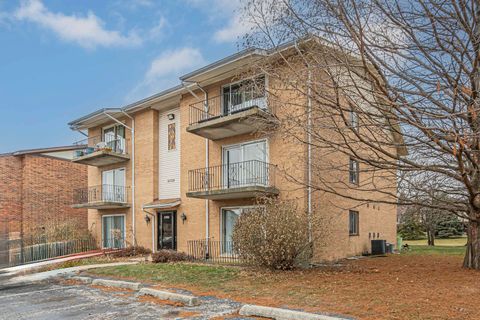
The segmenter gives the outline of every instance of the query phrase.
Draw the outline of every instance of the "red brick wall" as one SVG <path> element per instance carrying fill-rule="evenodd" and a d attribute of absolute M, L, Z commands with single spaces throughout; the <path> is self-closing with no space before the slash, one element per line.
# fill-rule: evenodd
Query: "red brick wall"
<path fill-rule="evenodd" d="M 5 157 L 0 157 L 0 194 L 6 194 L 0 213 L 0 219 L 9 219 L 10 232 L 20 231 L 18 221 L 22 220 L 24 237 L 39 235 L 57 229 L 78 231 L 87 230 L 87 209 L 71 209 L 73 191 L 78 188 L 85 188 L 87 184 L 87 166 L 45 156 L 35 155 L 25 155 L 16 157 L 11 156 Z"/>
<path fill-rule="evenodd" d="M 21 205 L 22 189 L 22 160 L 20 157 L 8 156 L 0 156 L 0 238 L 8 237 L 9 232 L 20 234 L 20 227 L 22 204 Z"/>

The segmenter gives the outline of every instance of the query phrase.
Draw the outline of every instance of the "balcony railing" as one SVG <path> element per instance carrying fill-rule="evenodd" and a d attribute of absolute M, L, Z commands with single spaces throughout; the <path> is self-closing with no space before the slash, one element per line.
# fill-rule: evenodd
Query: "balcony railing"
<path fill-rule="evenodd" d="M 127 139 L 120 137 L 116 136 L 103 135 L 105 136 L 95 136 L 86 138 L 75 143 L 75 145 L 83 145 L 87 146 L 83 149 L 77 150 L 74 154 L 74 160 L 94 153 L 98 151 L 104 151 L 116 153 L 122 155 L 127 155 Z"/>
<path fill-rule="evenodd" d="M 74 190 L 73 201 L 74 204 L 79 205 L 86 204 L 113 203 L 124 204 L 128 203 L 129 193 L 129 188 L 125 186 L 103 184 L 101 185 L 93 186 L 86 188 L 78 189 Z"/>
<path fill-rule="evenodd" d="M 226 93 L 219 96 L 213 97 L 207 100 L 194 103 L 190 105 L 189 120 L 189 124 L 192 125 L 200 123 L 244 111 L 254 107 L 257 107 L 264 110 L 267 110 L 267 104 L 265 96 L 259 94 L 254 92 L 241 92 L 237 93 Z"/>
<path fill-rule="evenodd" d="M 248 187 L 275 187 L 275 176 L 276 166 L 259 160 L 249 160 L 249 161 L 227 164 L 192 170 L 189 171 L 189 192 L 223 190 L 227 190 Z"/>

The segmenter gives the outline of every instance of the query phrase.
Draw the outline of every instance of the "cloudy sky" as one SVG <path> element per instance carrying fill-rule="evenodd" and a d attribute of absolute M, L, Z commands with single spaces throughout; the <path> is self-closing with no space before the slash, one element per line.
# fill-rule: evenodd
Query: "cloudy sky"
<path fill-rule="evenodd" d="M 69 130 L 67 122 L 103 107 L 119 107 L 165 89 L 178 83 L 179 76 L 201 66 L 242 49 L 237 42 L 245 31 L 235 14 L 237 1 L 229 0 L 62 0 L 0 0 L 0 113 L 2 121 L 0 132 L 0 153 L 22 149 L 66 145 L 70 144 L 82 136 Z"/>

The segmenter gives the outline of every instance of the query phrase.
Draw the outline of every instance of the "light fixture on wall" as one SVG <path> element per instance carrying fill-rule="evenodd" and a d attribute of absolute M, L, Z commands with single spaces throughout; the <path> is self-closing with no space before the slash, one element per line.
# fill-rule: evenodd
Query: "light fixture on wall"
<path fill-rule="evenodd" d="M 181 217 L 182 221 L 182 224 L 184 224 L 184 223 L 187 219 L 187 217 L 184 212 L 183 212 L 180 217 Z"/>
<path fill-rule="evenodd" d="M 170 120 L 174 120 L 175 118 L 175 114 L 171 113 L 167 115 L 169 121 Z"/>
<path fill-rule="evenodd" d="M 151 220 L 151 218 L 147 215 L 146 214 L 144 218 L 146 223 L 149 224 Z"/>

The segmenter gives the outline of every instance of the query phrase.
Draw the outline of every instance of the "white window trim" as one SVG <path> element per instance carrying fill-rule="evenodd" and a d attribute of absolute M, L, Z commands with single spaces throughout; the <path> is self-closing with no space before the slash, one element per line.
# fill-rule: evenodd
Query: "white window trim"
<path fill-rule="evenodd" d="M 106 247 L 104 247 L 104 217 L 108 217 L 123 216 L 123 237 L 125 242 L 126 240 L 126 214 L 107 214 L 101 216 L 101 222 L 102 222 L 101 226 L 101 230 L 102 236 L 101 243 L 102 249 L 110 249 Z"/>
<path fill-rule="evenodd" d="M 226 164 L 225 161 L 225 150 L 229 149 L 230 148 L 236 147 L 244 145 L 252 144 L 260 142 L 265 142 L 265 146 L 266 146 L 265 150 L 266 156 L 266 163 L 269 163 L 269 139 L 265 138 L 254 140 L 244 142 L 227 145 L 223 145 L 222 148 L 222 165 Z"/>
<path fill-rule="evenodd" d="M 119 168 L 114 168 L 106 170 L 102 170 L 101 173 L 102 185 L 104 184 L 103 181 L 103 176 L 104 172 L 108 172 L 118 170 L 124 170 L 124 173 L 125 177 L 124 176 L 125 185 L 122 187 L 127 187 L 127 171 L 126 167 L 117 167 Z M 117 186 L 116 184 L 113 185 Z"/>

